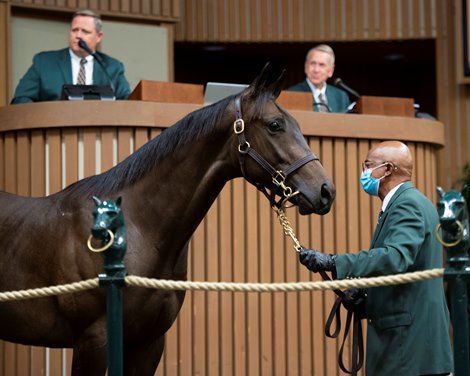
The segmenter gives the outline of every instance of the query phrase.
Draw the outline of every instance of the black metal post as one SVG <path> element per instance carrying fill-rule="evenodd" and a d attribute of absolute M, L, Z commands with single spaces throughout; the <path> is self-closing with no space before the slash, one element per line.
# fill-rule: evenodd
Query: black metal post
<path fill-rule="evenodd" d="M 448 266 L 445 270 L 444 275 L 444 279 L 449 282 L 449 294 L 451 317 L 453 325 L 454 361 L 454 376 L 466 376 L 470 375 L 470 350 L 468 304 L 468 285 L 470 281 L 470 263 L 467 249 L 448 247 Z"/>
<path fill-rule="evenodd" d="M 118 245 L 115 244 L 104 252 L 104 268 L 105 274 L 99 274 L 100 286 L 107 288 L 107 340 L 108 376 L 123 376 L 123 320 L 122 297 L 122 288 L 125 287 L 125 277 L 126 275 L 123 260 L 126 249 L 125 236 Z"/>

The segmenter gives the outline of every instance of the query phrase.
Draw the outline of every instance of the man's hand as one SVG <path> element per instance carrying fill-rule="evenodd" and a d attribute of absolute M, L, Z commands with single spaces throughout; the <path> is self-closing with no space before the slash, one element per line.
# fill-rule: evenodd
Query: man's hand
<path fill-rule="evenodd" d="M 325 254 L 315 250 L 304 249 L 299 252 L 299 261 L 311 271 L 313 272 L 326 271 L 335 271 L 335 260 L 333 255 Z"/>

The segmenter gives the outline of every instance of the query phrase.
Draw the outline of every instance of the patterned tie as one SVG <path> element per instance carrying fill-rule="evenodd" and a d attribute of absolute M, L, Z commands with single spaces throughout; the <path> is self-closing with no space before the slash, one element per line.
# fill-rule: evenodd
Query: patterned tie
<path fill-rule="evenodd" d="M 86 84 L 86 80 L 85 65 L 87 62 L 88 61 L 84 58 L 83 57 L 80 61 L 80 67 L 77 79 L 77 85 L 84 85 Z"/>
<path fill-rule="evenodd" d="M 326 99 L 323 93 L 320 93 L 318 97 L 319 102 L 318 109 L 319 112 L 329 112 L 328 109 L 327 102 L 326 104 Z"/>
<path fill-rule="evenodd" d="M 380 210 L 378 217 L 377 225 L 379 223 L 381 218 L 383 214 L 383 212 L 384 211 Z"/>

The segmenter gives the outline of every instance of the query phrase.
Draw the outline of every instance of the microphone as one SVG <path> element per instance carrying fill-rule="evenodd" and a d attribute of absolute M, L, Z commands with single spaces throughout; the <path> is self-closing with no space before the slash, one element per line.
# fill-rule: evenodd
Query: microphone
<path fill-rule="evenodd" d="M 94 58 L 98 63 L 101 67 L 104 72 L 106 77 L 110 84 L 112 91 L 115 92 L 115 89 L 112 81 L 103 63 L 97 54 L 90 49 L 85 41 L 81 39 L 79 39 L 78 43 L 79 47 L 85 51 L 90 55 L 94 57 Z"/>
<path fill-rule="evenodd" d="M 358 99 L 360 98 L 360 95 L 354 90 L 348 86 L 343 82 L 341 78 L 335 78 L 333 82 L 335 86 L 336 86 L 342 89 L 354 97 Z"/>

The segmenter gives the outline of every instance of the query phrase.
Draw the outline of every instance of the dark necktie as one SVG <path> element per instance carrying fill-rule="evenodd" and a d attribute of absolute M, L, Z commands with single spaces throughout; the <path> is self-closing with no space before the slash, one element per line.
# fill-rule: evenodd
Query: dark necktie
<path fill-rule="evenodd" d="M 85 85 L 86 83 L 86 78 L 85 65 L 87 62 L 88 61 L 84 58 L 83 57 L 80 61 L 80 66 L 78 75 L 77 80 L 77 85 Z"/>
<path fill-rule="evenodd" d="M 378 216 L 378 219 L 377 223 L 379 223 L 381 218 L 383 214 L 383 212 L 381 209 Z"/>
<path fill-rule="evenodd" d="M 318 97 L 319 103 L 318 108 L 319 112 L 328 112 L 328 107 L 326 101 L 326 99 L 323 93 L 320 93 Z"/>

